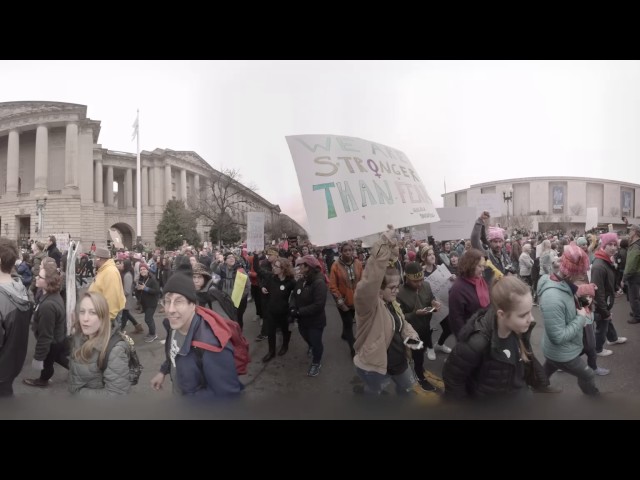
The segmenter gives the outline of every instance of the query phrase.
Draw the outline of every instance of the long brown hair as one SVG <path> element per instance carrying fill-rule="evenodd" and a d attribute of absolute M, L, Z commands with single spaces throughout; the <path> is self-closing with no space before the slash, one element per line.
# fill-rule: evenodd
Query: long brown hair
<path fill-rule="evenodd" d="M 94 337 L 90 338 L 84 335 L 80 325 L 79 314 L 77 311 L 75 316 L 74 327 L 75 331 L 74 336 L 82 338 L 82 345 L 72 352 L 73 358 L 82 363 L 88 363 L 92 356 L 94 348 L 99 351 L 98 364 L 103 364 L 106 350 L 111 334 L 111 325 L 108 302 L 102 294 L 97 292 L 86 292 L 79 301 L 78 306 L 85 298 L 89 298 L 92 302 L 97 315 L 101 321 L 98 331 Z"/>

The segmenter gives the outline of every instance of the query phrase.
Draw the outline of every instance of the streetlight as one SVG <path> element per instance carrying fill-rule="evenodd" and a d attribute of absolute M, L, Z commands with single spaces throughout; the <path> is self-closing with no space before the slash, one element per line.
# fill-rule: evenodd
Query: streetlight
<path fill-rule="evenodd" d="M 46 195 L 43 200 L 36 199 L 36 208 L 38 216 L 38 221 L 36 225 L 36 233 L 44 231 L 44 218 L 43 211 L 46 207 L 47 201 Z"/>
<path fill-rule="evenodd" d="M 511 186 L 509 189 L 509 194 L 507 195 L 506 191 L 501 192 L 503 193 L 503 199 L 507 204 L 507 229 L 509 226 L 509 203 L 512 201 L 513 197 L 513 189 Z"/>

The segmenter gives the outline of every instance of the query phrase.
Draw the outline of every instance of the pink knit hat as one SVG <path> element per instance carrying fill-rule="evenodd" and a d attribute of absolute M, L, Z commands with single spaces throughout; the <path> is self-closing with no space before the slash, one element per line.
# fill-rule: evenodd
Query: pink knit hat
<path fill-rule="evenodd" d="M 618 237 L 616 233 L 612 232 L 608 233 L 605 233 L 600 235 L 601 247 L 603 248 L 607 245 L 611 243 L 615 243 L 617 244 Z"/>
<path fill-rule="evenodd" d="M 407 253 L 409 261 L 411 262 L 415 261 L 416 256 L 416 252 L 414 251 L 409 250 Z"/>
<path fill-rule="evenodd" d="M 560 260 L 560 273 L 565 277 L 585 274 L 589 267 L 589 259 L 586 253 L 572 241 L 570 244 L 565 246 L 563 250 L 563 254 Z"/>
<path fill-rule="evenodd" d="M 504 231 L 502 228 L 496 227 L 489 227 L 487 237 L 488 241 L 491 241 L 495 239 L 500 239 L 504 240 Z"/>
<path fill-rule="evenodd" d="M 577 292 L 577 296 L 580 297 L 590 295 L 588 296 L 595 297 L 595 291 L 597 290 L 597 286 L 592 283 L 588 283 L 590 284 L 583 284 L 578 286 Z"/>

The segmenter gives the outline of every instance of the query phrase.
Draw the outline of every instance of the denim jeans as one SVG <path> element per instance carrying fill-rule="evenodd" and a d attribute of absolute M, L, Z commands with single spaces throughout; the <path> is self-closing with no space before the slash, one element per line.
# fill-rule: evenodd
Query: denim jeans
<path fill-rule="evenodd" d="M 299 324 L 299 331 L 302 337 L 312 350 L 312 364 L 320 364 L 322 358 L 324 347 L 323 348 L 322 338 L 324 327 L 304 327 Z"/>
<path fill-rule="evenodd" d="M 599 391 L 595 384 L 595 375 L 594 370 L 587 365 L 582 359 L 581 357 L 577 357 L 567 362 L 557 362 L 546 358 L 544 366 L 545 372 L 548 378 L 549 377 L 560 368 L 565 372 L 575 376 L 578 378 L 578 384 L 583 393 L 590 395 L 595 395 L 599 393 Z"/>
<path fill-rule="evenodd" d="M 611 342 L 617 341 L 618 337 L 617 333 L 613 324 L 610 319 L 601 319 L 598 314 L 595 321 L 596 327 L 595 337 L 596 335 L 596 343 L 595 347 L 597 352 L 601 352 L 605 344 L 605 339 Z"/>
<path fill-rule="evenodd" d="M 149 335 L 154 335 L 156 334 L 156 330 L 154 318 L 154 314 L 156 309 L 156 305 L 152 307 L 148 307 L 144 309 L 144 319 L 146 324 L 147 324 L 149 332 Z"/>
<path fill-rule="evenodd" d="M 409 365 L 405 371 L 400 374 L 394 375 L 382 374 L 371 371 L 366 371 L 358 367 L 356 369 L 358 375 L 364 383 L 364 393 L 370 395 L 379 395 L 392 380 L 395 384 L 396 392 L 399 395 L 406 395 L 412 393 L 416 380 L 412 369 Z"/>

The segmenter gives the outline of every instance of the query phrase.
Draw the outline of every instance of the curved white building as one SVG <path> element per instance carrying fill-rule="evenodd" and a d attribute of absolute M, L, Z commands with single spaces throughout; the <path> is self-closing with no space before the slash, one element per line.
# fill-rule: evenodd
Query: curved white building
<path fill-rule="evenodd" d="M 109 230 L 117 229 L 125 246 L 130 247 L 136 239 L 136 154 L 111 151 L 99 144 L 100 122 L 86 117 L 87 106 L 60 102 L 25 101 L 0 103 L 0 235 L 16 239 L 21 246 L 29 239 L 43 239 L 50 234 L 68 233 L 72 239 L 103 244 L 110 238 Z M 141 177 L 142 241 L 154 245 L 155 231 L 167 201 L 173 199 L 187 200 L 206 183 L 212 174 L 220 174 L 194 152 L 157 149 L 141 152 Z M 278 223 L 280 208 L 251 191 L 246 191 L 254 211 L 263 211 L 266 215 L 265 229 Z M 208 240 L 208 225 L 198 224 L 198 230 L 204 240 Z M 118 185 L 116 194 L 113 187 L 114 181 Z M 243 216 L 247 209 L 235 213 Z"/>
<path fill-rule="evenodd" d="M 616 230 L 624 227 L 622 216 L 627 217 L 630 223 L 640 223 L 640 184 L 601 179 L 580 177 L 531 177 L 524 178 L 502 180 L 473 185 L 466 189 L 443 194 L 444 207 L 454 207 L 473 206 L 483 194 L 498 198 L 497 207 L 501 216 L 499 220 L 502 226 L 508 224 L 512 227 L 523 227 L 533 231 L 543 231 L 561 228 L 567 231 L 575 229 L 584 230 L 588 208 L 597 208 L 599 225 L 613 224 Z"/>

